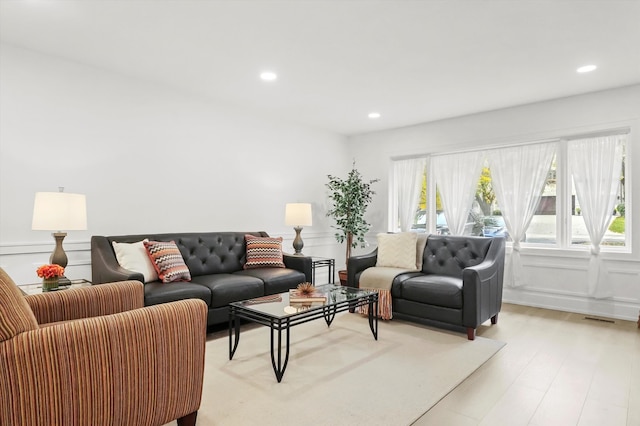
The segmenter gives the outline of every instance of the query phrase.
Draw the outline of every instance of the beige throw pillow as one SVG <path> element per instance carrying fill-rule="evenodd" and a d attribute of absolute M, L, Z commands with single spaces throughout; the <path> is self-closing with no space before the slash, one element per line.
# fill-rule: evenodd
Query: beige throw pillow
<path fill-rule="evenodd" d="M 145 240 L 134 243 L 124 243 L 112 242 L 117 261 L 125 269 L 143 274 L 145 282 L 155 281 L 158 280 L 158 274 L 148 255 L 147 251 L 144 245 L 144 241 L 149 241 L 145 239 Z"/>
<path fill-rule="evenodd" d="M 414 270 L 416 269 L 417 247 L 417 234 L 409 232 L 402 232 L 404 233 L 388 234 L 381 233 L 377 235 L 378 249 L 377 261 L 376 266 L 400 268 Z"/>

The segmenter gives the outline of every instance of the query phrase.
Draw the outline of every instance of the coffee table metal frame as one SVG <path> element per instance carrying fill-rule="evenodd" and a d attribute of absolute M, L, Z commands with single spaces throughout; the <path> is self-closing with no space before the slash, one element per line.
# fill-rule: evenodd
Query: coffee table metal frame
<path fill-rule="evenodd" d="M 232 302 L 229 306 L 229 360 L 232 360 L 238 346 L 240 338 L 240 320 L 243 319 L 270 327 L 270 341 L 272 366 L 278 382 L 281 382 L 288 363 L 290 348 L 290 331 L 291 327 L 321 318 L 323 318 L 329 328 L 336 314 L 347 310 L 351 311 L 360 306 L 368 305 L 368 317 L 369 327 L 376 341 L 378 337 L 378 316 L 373 314 L 378 311 L 378 293 L 356 289 L 351 289 L 359 291 L 352 299 L 335 301 L 327 300 L 326 304 L 311 307 L 291 314 L 275 315 L 255 309 L 256 304 L 247 304 L 248 301 Z M 330 285 L 316 287 L 318 288 L 329 287 L 335 291 L 349 291 L 340 286 Z M 284 341 L 285 347 L 283 360 L 282 345 L 282 334 L 284 330 L 285 336 Z M 288 301 L 288 293 L 281 293 L 282 300 Z M 274 302 L 282 305 L 282 301 Z"/>

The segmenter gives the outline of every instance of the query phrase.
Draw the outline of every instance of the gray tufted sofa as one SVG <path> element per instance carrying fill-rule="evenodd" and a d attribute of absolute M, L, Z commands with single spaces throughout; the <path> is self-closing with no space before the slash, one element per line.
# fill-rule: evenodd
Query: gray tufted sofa
<path fill-rule="evenodd" d="M 269 237 L 266 232 L 209 232 L 207 233 L 177 233 L 111 236 L 91 236 L 92 283 L 97 284 L 116 281 L 133 280 L 144 282 L 144 275 L 121 268 L 116 258 L 112 242 L 132 243 L 147 239 L 155 241 L 174 241 L 178 247 L 192 277 L 191 282 L 163 283 L 159 281 L 148 282 L 144 284 L 145 306 L 191 298 L 197 298 L 206 302 L 209 308 L 208 315 L 208 325 L 228 322 L 228 304 L 231 302 L 285 292 L 303 282 L 310 282 L 312 271 L 311 258 L 307 257 L 283 254 L 285 268 L 261 268 L 244 270 L 243 266 L 246 261 L 246 234 L 262 237 Z"/>
<path fill-rule="evenodd" d="M 486 238 L 482 237 L 429 235 L 424 252 L 422 270 L 418 272 L 410 272 L 397 275 L 393 281 L 391 289 L 393 317 L 422 323 L 466 329 L 469 340 L 474 340 L 477 326 L 489 319 L 495 325 L 501 307 L 503 283 L 505 248 L 504 238 Z M 352 257 L 348 260 L 348 286 L 358 287 L 360 275 L 365 269 L 376 265 L 377 252 L 375 251 L 367 255 Z"/>

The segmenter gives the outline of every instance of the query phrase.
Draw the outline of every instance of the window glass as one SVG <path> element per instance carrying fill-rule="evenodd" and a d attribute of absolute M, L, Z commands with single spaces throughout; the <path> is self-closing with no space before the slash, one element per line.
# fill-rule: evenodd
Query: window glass
<path fill-rule="evenodd" d="M 526 233 L 524 241 L 529 243 L 556 244 L 557 240 L 556 231 L 557 216 L 559 212 L 560 204 L 557 198 L 557 171 L 556 156 L 554 155 L 552 162 L 538 206 Z M 571 200 L 576 200 L 574 195 Z"/>
<path fill-rule="evenodd" d="M 490 168 L 485 166 L 482 170 L 481 174 L 479 178 L 475 198 L 479 212 L 484 216 L 492 216 L 494 212 L 497 208 L 496 195 L 493 189 L 492 182 L 491 172 Z"/>
<path fill-rule="evenodd" d="M 485 165 L 482 170 L 478 183 L 474 207 L 477 206 L 471 213 L 475 213 L 476 220 L 480 222 L 479 227 L 479 235 L 490 237 L 504 237 L 508 240 L 510 240 L 509 234 L 492 184 L 492 180 L 491 169 Z"/>
<path fill-rule="evenodd" d="M 619 179 L 616 200 L 609 219 L 609 224 L 600 246 L 620 246 L 624 247 L 626 244 L 626 228 L 625 224 L 626 218 L 626 201 L 625 180 L 626 158 L 626 144 L 623 144 L 623 151 L 621 175 Z M 579 201 L 575 195 L 575 189 L 572 178 L 572 201 L 574 205 L 571 223 L 571 244 L 576 245 L 590 245 L 590 239 L 582 213 Z"/>
<path fill-rule="evenodd" d="M 412 231 L 422 232 L 426 232 L 427 228 L 427 215 L 426 211 L 427 205 L 427 173 L 425 168 L 423 176 L 420 196 L 416 208 L 416 213 L 414 219 L 414 223 L 412 226 Z"/>
<path fill-rule="evenodd" d="M 463 235 L 483 236 L 483 214 L 477 199 L 475 199 L 470 209 L 464 226 Z M 436 202 L 437 206 L 436 213 L 436 234 L 441 235 L 451 235 L 445 215 L 445 211 L 440 200 L 439 190 L 436 188 Z"/>
<path fill-rule="evenodd" d="M 484 222 L 484 216 L 471 209 L 465 223 L 462 235 L 474 235 L 479 237 L 483 236 Z M 447 224 L 447 220 L 444 214 L 444 209 L 436 214 L 436 234 L 441 235 L 450 235 L 451 233 Z"/>
<path fill-rule="evenodd" d="M 480 223 L 480 230 L 479 235 L 487 237 L 504 237 L 509 241 L 511 240 L 500 208 L 498 200 L 493 188 L 491 171 L 489 167 L 484 167 L 478 182 L 477 190 L 475 198 L 476 207 L 475 211 L 477 218 Z M 472 208 L 472 214 L 474 211 Z"/>

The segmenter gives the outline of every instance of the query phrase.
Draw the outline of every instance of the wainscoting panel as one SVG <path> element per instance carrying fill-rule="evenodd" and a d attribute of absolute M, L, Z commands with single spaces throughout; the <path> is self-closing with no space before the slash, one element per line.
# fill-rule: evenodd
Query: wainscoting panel
<path fill-rule="evenodd" d="M 640 307 L 640 262 L 625 260 L 604 260 L 604 267 L 609 271 L 609 278 L 613 291 L 613 298 L 597 299 L 588 296 L 587 279 L 588 257 L 559 257 L 523 256 L 524 275 L 527 280 L 527 285 L 515 288 L 511 287 L 509 282 L 505 282 L 503 297 L 505 302 L 590 315 L 636 321 Z"/>
<path fill-rule="evenodd" d="M 0 265 L 12 278 L 19 285 L 32 284 L 41 280 L 36 274 L 36 270 L 39 266 L 49 263 L 49 258 L 55 247 L 53 242 L 19 243 L 13 243 L 0 245 Z M 68 279 L 91 279 L 90 241 L 64 241 L 63 246 L 68 258 L 68 263 L 65 273 Z"/>

